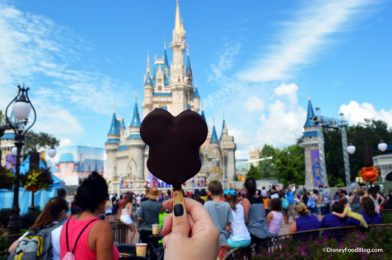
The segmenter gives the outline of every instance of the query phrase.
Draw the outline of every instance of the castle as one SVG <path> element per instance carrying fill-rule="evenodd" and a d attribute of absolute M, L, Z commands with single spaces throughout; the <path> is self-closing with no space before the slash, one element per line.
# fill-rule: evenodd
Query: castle
<path fill-rule="evenodd" d="M 150 60 L 148 55 L 144 84 L 144 94 L 142 107 L 144 117 L 155 108 L 165 109 L 175 116 L 187 109 L 200 113 L 200 97 L 197 89 L 193 83 L 193 74 L 189 54 L 187 53 L 186 32 L 180 14 L 179 4 L 177 0 L 176 7 L 175 20 L 171 45 L 172 53 L 172 61 L 170 65 L 166 47 L 164 47 L 163 58 L 155 58 L 153 69 L 150 68 Z M 132 184 L 129 188 L 142 188 L 147 180 L 152 178 L 146 166 L 148 154 L 148 148 L 141 138 L 140 133 L 141 118 L 139 112 L 138 104 L 134 103 L 133 114 L 130 124 L 126 128 L 124 120 L 113 113 L 112 119 L 105 145 L 106 157 L 106 177 L 111 183 L 111 190 L 119 192 L 120 185 L 125 181 Z M 234 141 L 234 137 L 229 135 L 227 125 L 223 119 L 221 134 L 219 138 L 214 124 L 210 129 L 206 142 L 202 146 L 200 150 L 203 162 L 201 171 L 190 181 L 191 185 L 201 182 L 205 184 L 206 180 L 218 179 L 224 182 L 233 180 L 235 172 L 235 155 L 236 145 Z M 204 111 L 201 111 L 201 116 L 205 119 Z"/>
<path fill-rule="evenodd" d="M 306 120 L 304 126 L 304 130 L 301 145 L 304 149 L 305 157 L 305 187 L 310 190 L 322 186 L 328 186 L 328 181 L 325 162 L 324 142 L 322 126 L 318 124 L 314 121 L 315 113 L 310 99 L 308 100 L 307 115 Z"/>

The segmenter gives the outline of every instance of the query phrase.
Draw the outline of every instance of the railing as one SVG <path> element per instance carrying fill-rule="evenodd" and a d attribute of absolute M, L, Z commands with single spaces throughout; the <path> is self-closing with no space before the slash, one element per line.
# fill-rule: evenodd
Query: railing
<path fill-rule="evenodd" d="M 348 226 L 346 227 L 338 227 L 318 229 L 297 232 L 293 234 L 288 234 L 275 237 L 271 238 L 267 238 L 261 242 L 256 244 L 254 243 L 250 246 L 246 248 L 239 248 L 231 249 L 226 255 L 223 259 L 250 259 L 256 255 L 268 255 L 272 253 L 277 250 L 282 249 L 289 241 L 296 240 L 302 241 L 319 240 L 323 235 L 327 231 L 336 231 L 329 235 L 332 239 L 342 240 L 346 236 L 348 232 L 352 231 L 356 231 L 367 232 L 363 228 L 355 226 Z M 368 225 L 370 230 L 377 228 L 386 228 L 392 229 L 392 222 L 387 224 Z"/>

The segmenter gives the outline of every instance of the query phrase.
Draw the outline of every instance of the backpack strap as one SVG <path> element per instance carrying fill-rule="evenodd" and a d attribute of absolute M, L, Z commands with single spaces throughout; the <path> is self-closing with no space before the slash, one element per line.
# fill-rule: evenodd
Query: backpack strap
<path fill-rule="evenodd" d="M 78 241 L 83 233 L 87 228 L 89 225 L 98 220 L 97 218 L 96 218 L 87 223 L 83 228 L 78 235 L 77 239 L 76 240 L 73 248 L 71 252 L 74 254 Z M 66 242 L 67 252 L 70 252 L 69 244 L 68 233 L 68 225 L 71 218 L 67 221 L 66 226 Z"/>

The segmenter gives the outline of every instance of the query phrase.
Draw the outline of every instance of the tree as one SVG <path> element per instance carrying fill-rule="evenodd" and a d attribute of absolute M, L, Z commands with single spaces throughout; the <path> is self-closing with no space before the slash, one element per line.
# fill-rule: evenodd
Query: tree
<path fill-rule="evenodd" d="M 259 169 L 257 169 L 259 168 L 252 165 L 254 164 L 250 164 L 250 167 L 247 174 L 247 177 L 251 177 L 257 180 L 261 179 L 261 174 Z"/>
<path fill-rule="evenodd" d="M 376 120 L 365 120 L 365 124 L 359 124 L 348 127 L 347 132 L 348 137 L 348 142 L 356 146 L 356 152 L 349 157 L 350 161 L 351 181 L 354 181 L 357 176 L 360 169 L 364 166 L 367 159 L 366 156 L 370 158 L 377 155 L 382 154 L 377 147 L 378 143 L 382 140 L 387 143 L 392 144 L 392 130 L 384 121 Z M 328 175 L 329 186 L 338 186 L 343 184 L 345 179 L 343 156 L 340 131 L 328 129 L 324 129 L 325 152 L 326 162 L 326 167 Z"/>
<path fill-rule="evenodd" d="M 288 183 L 304 184 L 305 170 L 304 153 L 303 148 L 297 145 L 292 145 L 279 151 L 275 156 L 273 160 L 276 170 L 276 176 L 279 181 L 285 185 L 290 184 Z"/>
<path fill-rule="evenodd" d="M 261 151 L 261 154 L 263 158 L 272 156 L 272 159 L 265 160 L 259 161 L 258 167 L 261 175 L 261 178 L 265 179 L 274 177 L 276 173 L 276 171 L 274 163 L 274 158 L 279 151 L 272 146 L 265 144 Z"/>
<path fill-rule="evenodd" d="M 29 131 L 26 135 L 25 140 L 25 144 L 26 150 L 29 150 L 42 148 L 54 146 L 58 146 L 60 141 L 53 136 L 49 134 L 42 132 L 37 133 L 33 131 Z"/>

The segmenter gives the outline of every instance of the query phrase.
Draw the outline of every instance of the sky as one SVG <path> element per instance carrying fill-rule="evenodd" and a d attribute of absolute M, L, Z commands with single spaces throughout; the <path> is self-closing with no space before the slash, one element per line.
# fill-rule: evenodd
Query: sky
<path fill-rule="evenodd" d="M 301 136 L 306 115 L 307 99 L 311 98 L 314 107 L 321 107 L 321 115 L 337 117 L 341 111 L 351 125 L 368 118 L 385 120 L 392 128 L 391 88 L 392 84 L 392 2 L 387 0 L 269 1 L 249 0 L 179 0 L 180 8 L 186 32 L 195 83 L 198 88 L 209 126 L 215 124 L 219 133 L 223 117 L 237 144 L 237 158 L 247 158 L 249 150 L 259 148 L 266 144 L 283 147 L 293 144 Z M 175 0 L 112 1 L 40 0 L 34 1 L 0 0 L 0 109 L 4 109 L 16 93 L 16 85 L 24 83 L 29 86 L 31 99 L 37 111 L 38 119 L 32 130 L 51 133 L 61 140 L 61 145 L 83 145 L 104 147 L 113 111 L 125 119 L 126 124 L 130 123 L 134 101 L 138 101 L 140 112 L 143 94 L 143 79 L 146 67 L 146 56 L 162 57 L 164 43 L 170 44 L 174 24 Z"/>

